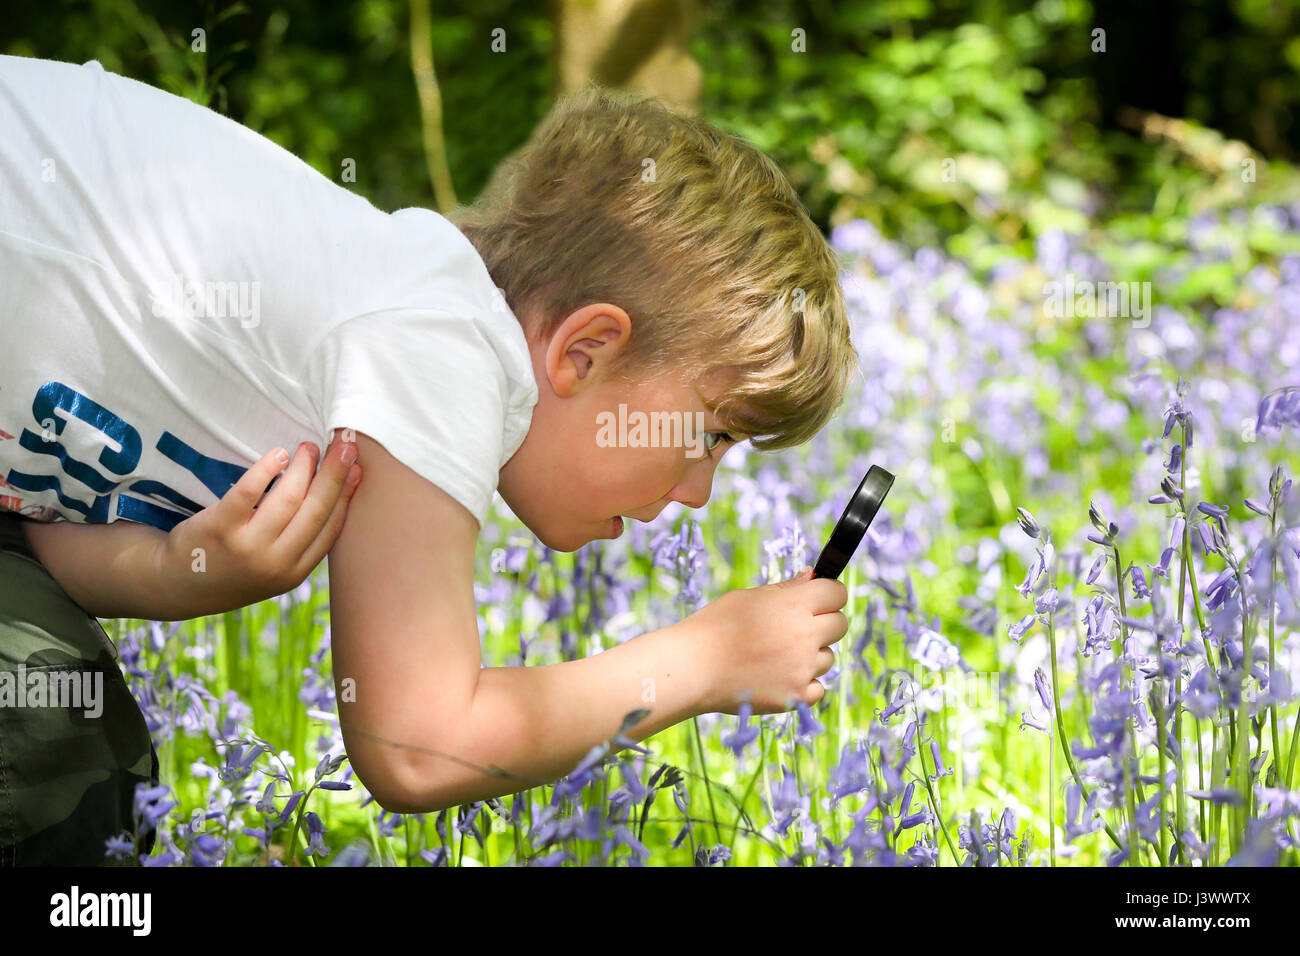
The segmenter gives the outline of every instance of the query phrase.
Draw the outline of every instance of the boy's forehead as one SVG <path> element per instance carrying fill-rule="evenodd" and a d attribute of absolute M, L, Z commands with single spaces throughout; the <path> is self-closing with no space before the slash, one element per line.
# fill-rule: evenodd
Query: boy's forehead
<path fill-rule="evenodd" d="M 723 394 L 738 381 L 740 375 L 739 371 L 733 368 L 720 368 L 703 376 L 694 384 L 694 393 L 705 407 L 712 411 Z M 735 423 L 723 424 L 738 440 L 745 437 L 736 427 Z"/>

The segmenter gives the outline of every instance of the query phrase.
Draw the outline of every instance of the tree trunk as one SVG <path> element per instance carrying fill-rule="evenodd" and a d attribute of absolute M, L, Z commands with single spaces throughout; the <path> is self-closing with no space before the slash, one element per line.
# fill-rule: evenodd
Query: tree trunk
<path fill-rule="evenodd" d="M 698 13 L 696 0 L 555 0 L 556 48 L 554 88 L 557 95 L 581 88 L 589 79 L 605 86 L 629 88 L 649 93 L 692 113 L 698 108 L 702 71 L 690 53 L 690 41 Z"/>

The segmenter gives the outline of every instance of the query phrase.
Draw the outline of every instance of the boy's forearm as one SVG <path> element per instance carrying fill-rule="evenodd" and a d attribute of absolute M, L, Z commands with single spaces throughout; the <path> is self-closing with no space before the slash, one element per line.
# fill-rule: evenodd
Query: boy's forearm
<path fill-rule="evenodd" d="M 93 616 L 103 618 L 134 618 L 163 621 L 179 620 L 194 616 L 163 579 L 157 557 L 160 544 L 166 537 L 166 533 L 142 523 L 121 520 L 105 524 L 81 524 L 64 521 L 52 522 L 23 521 L 24 531 L 30 550 L 75 602 Z"/>
<path fill-rule="evenodd" d="M 635 742 L 708 710 L 711 690 L 697 637 L 682 623 L 637 637 L 586 659 L 542 666 L 484 668 L 481 672 L 469 713 L 461 727 L 440 747 L 459 759 L 455 761 L 409 752 L 405 763 L 404 812 L 429 812 L 458 804 L 512 793 L 555 780 L 571 772 L 593 747 L 613 737 L 627 713 L 646 708 L 651 713 L 624 734 Z M 466 763 L 503 770 L 506 775 L 492 775 L 467 767 Z"/>

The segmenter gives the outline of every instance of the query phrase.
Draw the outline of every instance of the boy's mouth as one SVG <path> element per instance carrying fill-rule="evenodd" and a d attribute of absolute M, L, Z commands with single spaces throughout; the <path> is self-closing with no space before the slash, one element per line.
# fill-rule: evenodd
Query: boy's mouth
<path fill-rule="evenodd" d="M 612 533 L 611 537 L 616 539 L 616 538 L 620 537 L 624 529 L 624 521 L 622 517 L 616 515 L 610 522 Z"/>

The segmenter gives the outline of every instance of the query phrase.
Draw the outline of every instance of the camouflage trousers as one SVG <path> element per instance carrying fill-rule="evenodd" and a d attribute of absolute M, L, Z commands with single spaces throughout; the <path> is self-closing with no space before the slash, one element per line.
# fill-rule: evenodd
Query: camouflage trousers
<path fill-rule="evenodd" d="M 117 650 L 98 621 L 77 604 L 28 550 L 17 515 L 0 510 L 0 866 L 107 865 L 104 842 L 115 835 L 135 833 L 134 796 L 136 784 L 158 785 L 158 759 L 142 712 L 127 687 L 117 661 Z M 153 848 L 153 832 L 138 847 L 143 854 Z"/>

